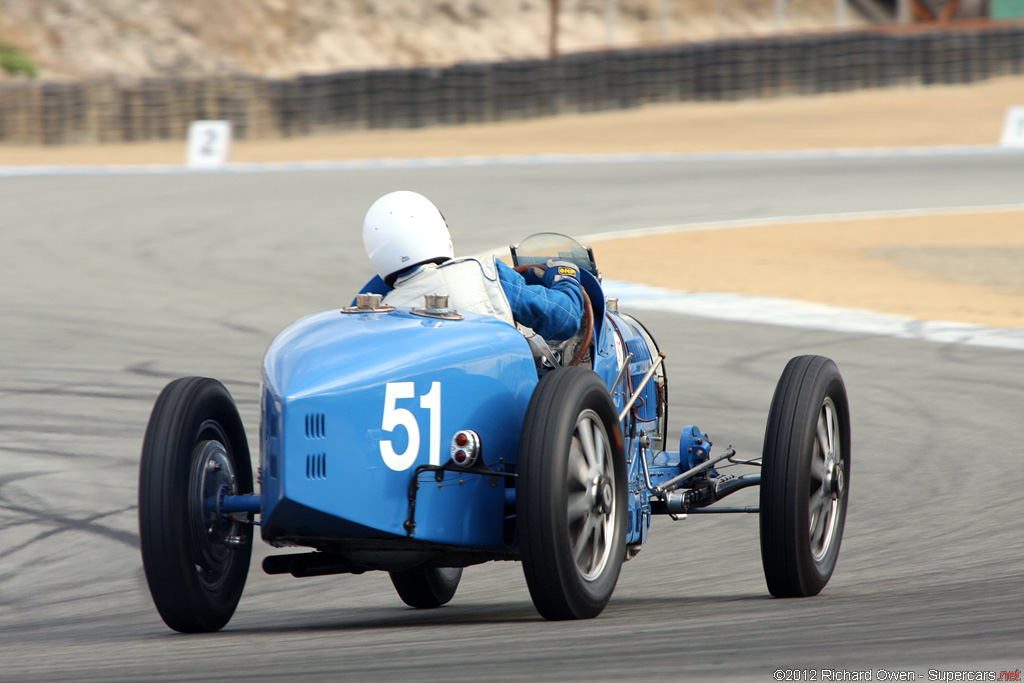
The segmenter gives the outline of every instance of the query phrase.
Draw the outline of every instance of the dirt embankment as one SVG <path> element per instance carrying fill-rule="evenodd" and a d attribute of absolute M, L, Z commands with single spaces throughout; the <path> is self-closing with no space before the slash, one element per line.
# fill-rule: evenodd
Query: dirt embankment
<path fill-rule="evenodd" d="M 277 77 L 349 69 L 433 65 L 547 56 L 549 49 L 551 0 L 215 0 L 4 0 L 0 5 L 0 40 L 18 47 L 39 67 L 42 79 L 177 77 L 238 73 Z M 610 35 L 615 46 L 649 45 L 664 41 L 776 31 L 773 0 L 618 0 Z M 560 0 L 559 47 L 566 52 L 607 47 L 609 31 L 606 0 Z M 784 28 L 790 30 L 831 28 L 835 20 L 833 0 L 787 0 Z M 859 21 L 851 11 L 850 24 Z"/>

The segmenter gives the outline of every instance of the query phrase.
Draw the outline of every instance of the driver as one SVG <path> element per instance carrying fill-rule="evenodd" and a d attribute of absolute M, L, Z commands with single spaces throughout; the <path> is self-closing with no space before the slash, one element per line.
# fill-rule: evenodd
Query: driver
<path fill-rule="evenodd" d="M 364 219 L 363 234 L 364 247 L 382 283 L 375 280 L 363 290 L 385 294 L 383 303 L 390 306 L 422 305 L 426 294 L 448 295 L 451 308 L 491 315 L 512 324 L 516 322 L 529 328 L 545 339 L 556 341 L 568 339 L 577 333 L 583 311 L 583 297 L 580 289 L 577 266 L 567 261 L 549 260 L 545 271 L 532 267 L 524 276 L 494 257 L 479 260 L 474 258 L 454 258 L 452 242 L 445 218 L 429 199 L 415 192 L 397 191 L 381 196 L 369 209 Z"/>

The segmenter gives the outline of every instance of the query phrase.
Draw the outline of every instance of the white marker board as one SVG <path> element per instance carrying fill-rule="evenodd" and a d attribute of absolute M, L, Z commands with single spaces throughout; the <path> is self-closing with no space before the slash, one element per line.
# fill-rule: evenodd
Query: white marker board
<path fill-rule="evenodd" d="M 224 120 L 196 120 L 189 125 L 187 152 L 187 163 L 188 167 L 207 168 L 215 168 L 225 163 L 228 159 L 230 151 L 232 132 L 231 122 Z"/>
<path fill-rule="evenodd" d="M 1007 108 L 1004 123 L 1000 145 L 1011 147 L 1024 147 L 1024 106 L 1012 106 Z"/>

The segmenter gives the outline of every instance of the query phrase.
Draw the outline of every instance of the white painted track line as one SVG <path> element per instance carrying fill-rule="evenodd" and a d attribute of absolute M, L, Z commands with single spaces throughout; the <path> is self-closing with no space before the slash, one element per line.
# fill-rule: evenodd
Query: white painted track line
<path fill-rule="evenodd" d="M 684 233 L 801 224 L 808 224 L 901 218 L 928 217 L 952 215 L 995 214 L 1024 211 L 1024 203 L 990 205 L 963 205 L 914 209 L 901 209 L 853 212 L 844 212 L 803 215 L 777 216 L 753 219 L 744 219 L 678 224 L 595 233 L 578 237 L 579 242 L 587 243 Z"/>
<path fill-rule="evenodd" d="M 230 162 L 218 168 L 203 169 L 174 164 L 100 165 L 0 165 L 0 177 L 25 176 L 223 173 L 245 173 L 329 171 L 490 166 L 553 165 L 673 162 L 775 161 L 833 159 L 919 158 L 923 157 L 1024 155 L 1024 149 L 994 145 L 946 145 L 939 146 L 746 151 L 640 153 L 488 155 L 445 157 L 353 159 L 308 161 L 268 162 Z"/>
<path fill-rule="evenodd" d="M 641 310 L 688 315 L 721 320 L 879 336 L 885 336 L 934 342 L 1019 350 L 1024 350 L 1024 329 L 998 328 L 952 321 L 929 321 L 860 309 L 833 306 L 778 297 L 760 297 L 723 293 L 690 293 L 625 282 L 604 280 L 606 295 L 619 298 L 619 307 L 625 312 Z"/>

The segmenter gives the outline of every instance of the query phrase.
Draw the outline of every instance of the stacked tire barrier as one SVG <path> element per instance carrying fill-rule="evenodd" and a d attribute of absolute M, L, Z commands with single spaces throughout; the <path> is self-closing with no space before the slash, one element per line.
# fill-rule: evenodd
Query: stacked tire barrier
<path fill-rule="evenodd" d="M 916 84 L 965 83 L 999 75 L 1024 73 L 1024 24 L 965 29 L 907 33 L 859 32 L 693 43 L 657 49 L 574 54 L 555 59 L 456 65 L 451 67 L 342 72 L 281 81 L 239 76 L 199 80 L 146 80 L 129 85 L 98 82 L 11 83 L 0 86 L 0 142 L 11 144 L 56 144 L 184 139 L 191 120 L 224 119 L 232 121 L 236 139 L 297 136 L 351 129 L 400 128 L 480 122 L 632 107 L 655 102 L 726 100 Z"/>

